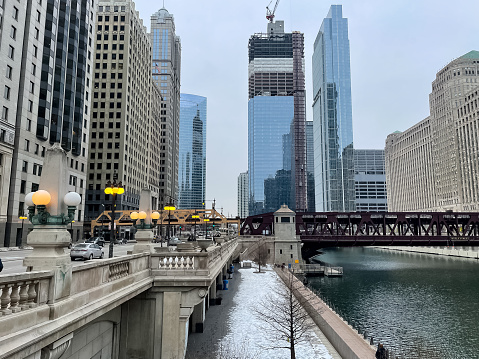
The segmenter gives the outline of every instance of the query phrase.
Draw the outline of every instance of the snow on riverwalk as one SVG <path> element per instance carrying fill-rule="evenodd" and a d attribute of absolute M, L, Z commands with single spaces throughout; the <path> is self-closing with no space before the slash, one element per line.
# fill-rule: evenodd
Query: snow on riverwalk
<path fill-rule="evenodd" d="M 211 307 L 206 314 L 205 327 L 205 332 L 200 334 L 190 334 L 186 359 L 201 358 L 221 359 L 225 358 L 290 359 L 289 350 L 285 349 L 264 350 L 271 344 L 268 334 L 260 328 L 261 319 L 253 313 L 252 308 L 262 301 L 266 295 L 276 295 L 270 288 L 275 285 L 284 285 L 273 270 L 268 267 L 264 273 L 256 273 L 258 268 L 236 269 L 234 276 L 230 281 L 230 290 L 223 291 L 223 305 Z M 300 343 L 296 348 L 296 358 L 301 359 L 332 359 L 340 358 L 318 329 L 310 332 L 310 340 L 305 343 Z M 288 342 L 284 342 L 280 345 L 287 346 Z M 233 356 L 234 352 L 238 356 Z"/>

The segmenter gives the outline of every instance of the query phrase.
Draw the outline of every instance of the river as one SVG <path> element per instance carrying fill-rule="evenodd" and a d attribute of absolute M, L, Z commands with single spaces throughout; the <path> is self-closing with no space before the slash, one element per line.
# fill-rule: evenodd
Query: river
<path fill-rule="evenodd" d="M 479 264 L 477 260 L 393 251 L 387 251 L 371 248 L 340 248 L 325 250 L 317 259 L 344 268 L 344 276 L 340 278 L 317 277 L 308 279 L 312 287 L 320 290 L 322 298 L 331 303 L 346 320 L 357 329 L 366 330 L 369 337 L 373 336 L 375 344 L 380 342 L 403 358 L 451 359 L 456 358 L 479 358 Z"/>

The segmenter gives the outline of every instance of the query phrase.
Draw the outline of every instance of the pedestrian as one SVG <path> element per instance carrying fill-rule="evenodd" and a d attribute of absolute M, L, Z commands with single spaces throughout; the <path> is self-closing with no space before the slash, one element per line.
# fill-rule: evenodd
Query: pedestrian
<path fill-rule="evenodd" d="M 386 351 L 383 346 L 383 344 L 379 344 L 378 347 L 378 349 L 375 355 L 376 359 L 387 359 L 386 355 Z"/>
<path fill-rule="evenodd" d="M 3 264 L 1 260 L 1 257 L 0 260 L 0 272 L 2 272 L 3 268 Z"/>

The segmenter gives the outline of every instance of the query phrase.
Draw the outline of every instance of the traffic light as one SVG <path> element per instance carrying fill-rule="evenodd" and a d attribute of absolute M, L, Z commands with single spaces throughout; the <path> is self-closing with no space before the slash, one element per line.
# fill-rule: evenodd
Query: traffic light
<path fill-rule="evenodd" d="M 213 229 L 215 226 L 215 224 L 213 224 Z"/>

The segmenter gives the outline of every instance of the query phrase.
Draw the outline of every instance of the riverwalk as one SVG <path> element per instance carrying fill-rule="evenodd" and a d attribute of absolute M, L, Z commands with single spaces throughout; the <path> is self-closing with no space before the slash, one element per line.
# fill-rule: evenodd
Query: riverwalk
<path fill-rule="evenodd" d="M 289 351 L 283 349 L 267 350 L 263 349 L 271 344 L 270 337 L 259 329 L 259 319 L 252 313 L 251 308 L 259 303 L 264 295 L 268 293 L 269 286 L 277 281 L 278 277 L 274 271 L 268 269 L 263 273 L 255 273 L 257 268 L 240 269 L 235 268 L 234 278 L 229 280 L 229 289 L 221 291 L 222 301 L 221 305 L 212 306 L 208 310 L 204 324 L 204 333 L 191 333 L 188 340 L 186 359 L 194 359 L 198 358 L 213 359 L 219 358 L 226 359 L 235 357 L 265 359 L 273 358 L 278 359 L 289 358 Z M 297 358 L 338 359 L 342 359 L 320 330 L 315 325 L 309 341 L 300 345 L 297 351 Z"/>

